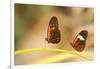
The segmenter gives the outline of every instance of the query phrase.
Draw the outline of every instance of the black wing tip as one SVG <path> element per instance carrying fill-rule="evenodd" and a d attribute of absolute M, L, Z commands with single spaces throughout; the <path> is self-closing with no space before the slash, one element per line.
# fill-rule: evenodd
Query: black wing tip
<path fill-rule="evenodd" d="M 52 16 L 52 18 L 58 18 L 56 16 Z"/>
<path fill-rule="evenodd" d="M 88 31 L 86 30 L 82 30 L 79 34 L 85 38 L 86 41 L 88 35 Z"/>
<path fill-rule="evenodd" d="M 80 34 L 83 33 L 88 34 L 88 31 L 86 30 L 82 30 L 80 33 Z"/>

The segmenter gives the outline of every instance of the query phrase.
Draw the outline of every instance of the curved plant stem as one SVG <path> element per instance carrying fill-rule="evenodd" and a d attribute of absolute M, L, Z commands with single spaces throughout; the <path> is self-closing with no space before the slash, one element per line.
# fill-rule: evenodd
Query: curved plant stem
<path fill-rule="evenodd" d="M 65 54 L 67 53 L 59 53 L 61 54 L 57 54 L 53 56 L 49 56 L 49 57 L 43 59 L 36 62 L 31 63 L 34 64 L 43 64 L 50 63 L 54 63 L 59 62 L 65 59 L 67 58 L 65 57 L 69 57 Z"/>
<path fill-rule="evenodd" d="M 78 56 L 87 60 L 91 60 L 86 57 L 78 53 L 66 50 L 58 49 L 46 48 L 38 48 L 36 49 L 28 49 L 17 51 L 15 52 L 16 56 L 18 54 L 23 54 L 33 52 L 33 53 L 38 52 L 46 52 L 44 51 L 52 52 L 63 53 L 67 55 L 68 54 L 70 54 Z"/>

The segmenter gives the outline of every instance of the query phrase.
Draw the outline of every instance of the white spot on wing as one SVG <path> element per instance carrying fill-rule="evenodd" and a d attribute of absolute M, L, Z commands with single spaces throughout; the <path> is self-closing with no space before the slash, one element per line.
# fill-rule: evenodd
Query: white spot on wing
<path fill-rule="evenodd" d="M 78 35 L 77 38 L 79 38 L 81 40 L 86 40 L 82 37 L 84 36 Z"/>
<path fill-rule="evenodd" d="M 51 29 L 54 30 L 56 28 L 54 27 Z"/>

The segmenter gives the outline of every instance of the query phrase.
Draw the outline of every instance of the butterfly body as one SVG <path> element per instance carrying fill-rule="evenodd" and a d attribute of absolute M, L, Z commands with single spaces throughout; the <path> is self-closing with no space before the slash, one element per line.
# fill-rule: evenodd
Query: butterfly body
<path fill-rule="evenodd" d="M 74 40 L 71 44 L 74 49 L 80 52 L 84 50 L 85 47 L 88 34 L 88 31 L 84 30 L 82 30 L 75 38 Z"/>
<path fill-rule="evenodd" d="M 56 44 L 60 42 L 61 38 L 61 36 L 60 32 L 57 18 L 54 16 L 53 16 L 50 21 L 49 24 L 47 34 L 47 38 L 45 39 L 49 42 L 47 43 L 51 43 L 55 44 L 56 42 Z"/>

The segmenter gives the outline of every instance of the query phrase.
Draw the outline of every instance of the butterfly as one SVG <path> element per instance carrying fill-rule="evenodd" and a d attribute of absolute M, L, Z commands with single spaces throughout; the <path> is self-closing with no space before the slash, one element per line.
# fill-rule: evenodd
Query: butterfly
<path fill-rule="evenodd" d="M 51 43 L 56 44 L 60 42 L 61 38 L 61 34 L 59 28 L 58 20 L 56 16 L 52 16 L 52 18 L 51 18 L 48 26 L 47 35 L 46 41 L 49 43 Z"/>
<path fill-rule="evenodd" d="M 82 52 L 83 51 L 85 47 L 88 34 L 88 31 L 87 30 L 83 30 L 79 33 L 78 34 L 75 38 L 73 42 L 71 44 L 74 49 L 80 52 Z"/>

